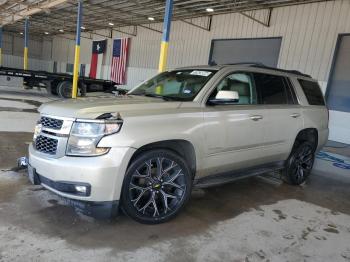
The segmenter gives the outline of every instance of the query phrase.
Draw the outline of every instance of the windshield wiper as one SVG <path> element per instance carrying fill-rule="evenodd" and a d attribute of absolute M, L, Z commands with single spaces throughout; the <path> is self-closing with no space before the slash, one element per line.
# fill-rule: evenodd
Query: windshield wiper
<path fill-rule="evenodd" d="M 143 96 L 150 97 L 160 98 L 166 101 L 173 100 L 175 100 L 171 97 L 164 96 L 162 95 L 153 94 L 145 93 L 147 94 L 143 94 L 145 95 Z"/>
<path fill-rule="evenodd" d="M 134 94 L 131 94 L 129 95 L 142 96 L 157 98 L 160 98 L 166 101 L 171 101 L 169 100 L 178 101 L 182 101 L 182 99 L 180 98 L 168 96 L 158 95 L 159 94 L 145 93 L 138 93 Z"/>

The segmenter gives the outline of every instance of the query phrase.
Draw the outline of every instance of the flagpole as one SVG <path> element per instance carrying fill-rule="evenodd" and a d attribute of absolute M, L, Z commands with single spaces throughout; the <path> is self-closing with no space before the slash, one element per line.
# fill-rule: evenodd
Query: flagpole
<path fill-rule="evenodd" d="M 82 13 L 82 0 L 79 0 L 78 5 L 77 25 L 76 28 L 76 37 L 75 56 L 74 65 L 73 78 L 72 97 L 73 98 L 77 98 L 78 84 L 78 77 L 79 77 L 78 73 L 79 69 L 80 51 L 80 41 L 81 33 Z"/>

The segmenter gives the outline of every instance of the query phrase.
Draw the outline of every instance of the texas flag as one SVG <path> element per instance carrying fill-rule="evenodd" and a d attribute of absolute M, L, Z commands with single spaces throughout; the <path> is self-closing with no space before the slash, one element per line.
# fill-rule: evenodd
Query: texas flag
<path fill-rule="evenodd" d="M 107 40 L 102 40 L 98 41 L 93 41 L 92 46 L 92 55 L 90 68 L 90 72 L 89 77 L 94 79 L 99 78 L 101 78 L 101 73 L 103 58 L 106 48 Z"/>

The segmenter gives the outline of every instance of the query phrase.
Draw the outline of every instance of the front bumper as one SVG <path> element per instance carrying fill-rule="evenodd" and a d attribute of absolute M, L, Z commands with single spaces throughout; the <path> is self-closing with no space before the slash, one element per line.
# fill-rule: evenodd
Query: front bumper
<path fill-rule="evenodd" d="M 36 174 L 43 177 L 45 179 L 39 179 L 41 185 L 53 192 L 63 197 L 73 200 L 93 203 L 96 202 L 114 202 L 119 200 L 123 181 L 127 166 L 132 155 L 136 150 L 128 147 L 112 148 L 108 154 L 102 156 L 92 157 L 72 157 L 66 156 L 59 158 L 51 158 L 37 151 L 30 144 L 29 149 L 29 165 L 34 168 Z M 84 196 L 68 192 L 64 190 L 60 190 L 60 187 L 56 187 L 57 184 L 85 184 L 90 186 L 90 191 L 88 196 Z"/>

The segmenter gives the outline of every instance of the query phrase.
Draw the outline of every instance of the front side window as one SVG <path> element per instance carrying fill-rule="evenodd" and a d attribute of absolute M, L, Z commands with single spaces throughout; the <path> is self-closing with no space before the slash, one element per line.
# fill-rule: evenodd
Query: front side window
<path fill-rule="evenodd" d="M 294 102 L 289 88 L 286 83 L 286 80 L 282 76 L 266 74 L 262 73 L 254 73 L 254 78 L 256 87 L 258 92 L 259 100 L 260 104 L 274 105 L 289 104 L 293 104 Z"/>
<path fill-rule="evenodd" d="M 224 78 L 218 85 L 212 93 L 208 99 L 215 98 L 219 91 L 234 91 L 238 93 L 239 99 L 235 104 L 242 105 L 257 104 L 257 96 L 256 92 L 251 75 L 247 73 L 238 72 L 229 75 Z"/>
<path fill-rule="evenodd" d="M 174 71 L 166 72 L 162 73 L 147 81 L 132 90 L 127 94 L 131 95 L 135 95 L 155 97 L 162 98 L 166 100 L 192 101 L 198 93 L 210 79 L 214 75 L 216 71 L 208 70 L 176 70 Z"/>

